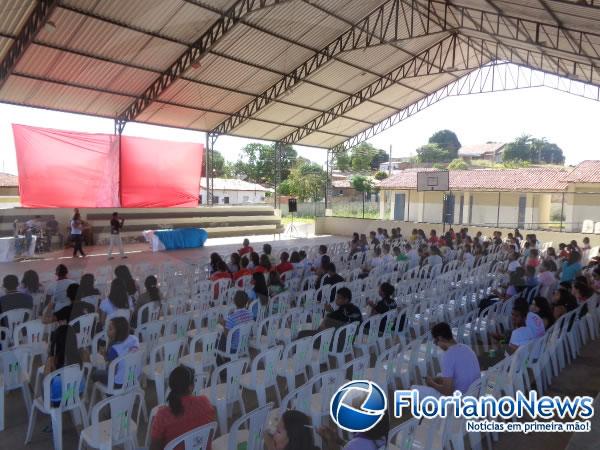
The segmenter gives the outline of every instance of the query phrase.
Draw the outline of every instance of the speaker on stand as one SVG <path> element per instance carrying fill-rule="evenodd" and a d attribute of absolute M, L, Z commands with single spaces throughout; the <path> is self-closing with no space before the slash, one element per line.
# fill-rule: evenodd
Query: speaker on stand
<path fill-rule="evenodd" d="M 292 238 L 296 233 L 297 235 L 298 231 L 294 224 L 294 215 L 297 211 L 297 199 L 295 198 L 289 198 L 288 201 L 288 210 L 291 215 L 291 223 L 288 228 L 285 234 L 289 234 Z"/>

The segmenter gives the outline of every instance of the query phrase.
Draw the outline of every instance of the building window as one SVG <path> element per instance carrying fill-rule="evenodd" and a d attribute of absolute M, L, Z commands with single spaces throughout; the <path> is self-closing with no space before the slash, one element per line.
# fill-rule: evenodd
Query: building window
<path fill-rule="evenodd" d="M 229 204 L 229 197 L 227 196 L 228 197 L 224 197 L 224 204 Z"/>
<path fill-rule="evenodd" d="M 243 202 L 245 203 L 249 202 L 249 196 L 243 196 Z"/>
<path fill-rule="evenodd" d="M 219 202 L 219 196 L 213 196 L 213 202 L 214 204 L 218 204 Z"/>

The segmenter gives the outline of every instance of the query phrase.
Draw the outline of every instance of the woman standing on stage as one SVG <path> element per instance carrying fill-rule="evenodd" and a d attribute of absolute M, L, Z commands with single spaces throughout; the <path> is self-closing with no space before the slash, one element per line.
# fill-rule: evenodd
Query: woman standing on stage
<path fill-rule="evenodd" d="M 83 234 L 83 224 L 79 212 L 76 212 L 70 222 L 71 234 L 71 238 L 74 244 L 73 257 L 77 257 L 77 252 L 79 252 L 83 258 L 86 256 L 82 249 L 83 239 L 82 232 Z"/>
<path fill-rule="evenodd" d="M 108 259 L 113 259 L 112 254 L 113 247 L 117 247 L 119 250 L 121 258 L 127 258 L 126 254 L 125 256 L 122 240 L 120 234 L 122 228 L 124 224 L 124 218 L 120 218 L 117 212 L 113 212 L 110 224 L 110 240 L 108 254 Z"/>

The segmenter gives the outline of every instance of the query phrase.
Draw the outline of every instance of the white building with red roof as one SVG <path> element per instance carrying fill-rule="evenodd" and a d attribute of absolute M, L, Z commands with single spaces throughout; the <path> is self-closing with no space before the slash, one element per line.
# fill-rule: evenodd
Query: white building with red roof
<path fill-rule="evenodd" d="M 452 223 L 511 228 L 551 229 L 558 225 L 552 218 L 563 217 L 562 226 L 568 231 L 580 231 L 584 220 L 600 221 L 600 161 L 585 161 L 573 168 L 560 168 L 552 167 L 509 169 L 449 170 L 449 185 L 451 197 L 448 201 L 451 209 Z M 418 192 L 417 187 L 417 173 L 433 169 L 408 169 L 380 182 L 379 187 L 382 192 L 380 207 L 381 217 L 386 219 L 434 223 L 442 223 L 444 192 Z"/>

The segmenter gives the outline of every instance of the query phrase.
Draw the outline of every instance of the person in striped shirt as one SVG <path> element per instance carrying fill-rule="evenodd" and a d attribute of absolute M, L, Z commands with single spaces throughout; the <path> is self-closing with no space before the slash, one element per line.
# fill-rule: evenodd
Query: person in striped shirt
<path fill-rule="evenodd" d="M 221 350 L 225 350 L 228 333 L 235 327 L 241 324 L 254 320 L 251 312 L 246 308 L 249 300 L 247 294 L 243 291 L 240 290 L 235 293 L 233 300 L 236 306 L 236 310 L 229 315 L 226 319 L 220 318 L 220 324 L 224 327 L 224 331 L 221 337 L 219 347 Z M 235 352 L 237 349 L 239 338 L 236 334 L 233 334 L 231 342 L 231 353 Z"/>

